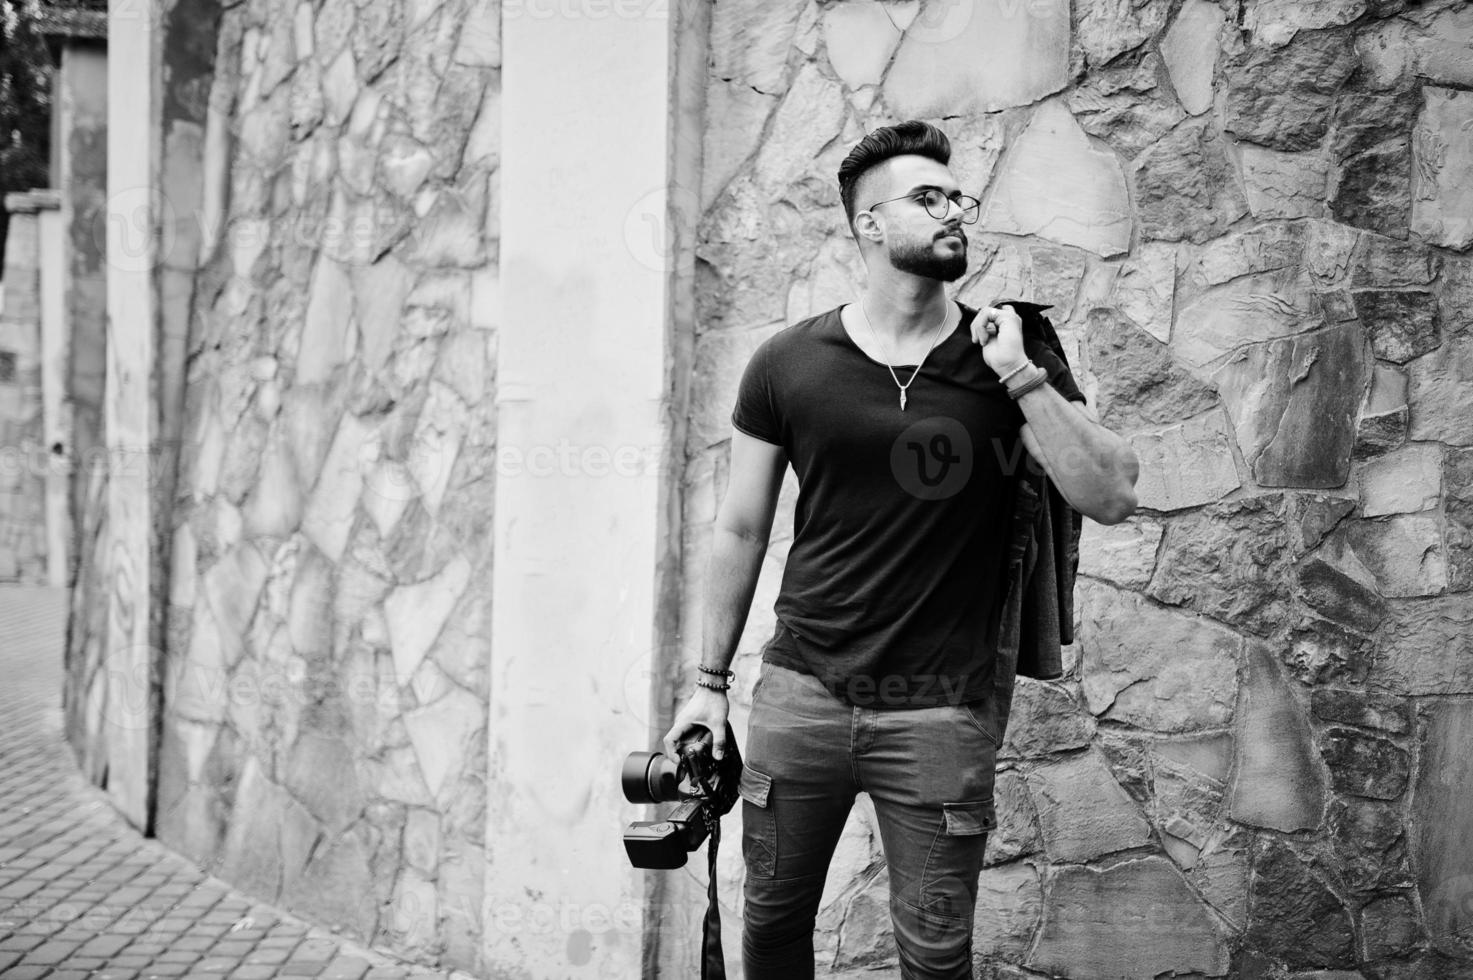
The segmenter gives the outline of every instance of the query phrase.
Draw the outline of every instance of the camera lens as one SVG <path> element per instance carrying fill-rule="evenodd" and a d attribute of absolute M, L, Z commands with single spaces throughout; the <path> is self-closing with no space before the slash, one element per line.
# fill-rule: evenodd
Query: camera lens
<path fill-rule="evenodd" d="M 676 799 L 678 795 L 677 766 L 659 753 L 647 752 L 630 752 L 625 760 L 621 772 L 621 784 L 627 801 L 638 804 L 661 803 Z"/>

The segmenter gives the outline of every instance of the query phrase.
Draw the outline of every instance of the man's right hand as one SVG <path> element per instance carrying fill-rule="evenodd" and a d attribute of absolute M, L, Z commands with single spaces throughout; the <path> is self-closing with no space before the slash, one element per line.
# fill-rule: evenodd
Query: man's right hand
<path fill-rule="evenodd" d="M 697 685 L 689 699 L 676 716 L 672 727 L 663 738 L 664 754 L 671 760 L 678 760 L 676 749 L 677 743 L 696 725 L 704 726 L 713 734 L 713 757 L 718 760 L 724 756 L 726 725 L 729 709 L 726 693 Z"/>

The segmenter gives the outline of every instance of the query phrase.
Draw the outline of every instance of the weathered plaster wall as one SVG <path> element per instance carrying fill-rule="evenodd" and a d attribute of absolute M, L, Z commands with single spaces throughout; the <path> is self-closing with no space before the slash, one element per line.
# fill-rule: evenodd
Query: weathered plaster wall
<path fill-rule="evenodd" d="M 44 448 L 42 386 L 42 280 L 40 264 L 43 219 L 58 207 L 54 194 L 45 191 L 7 194 L 2 205 L 11 213 L 3 260 L 4 297 L 0 304 L 0 351 L 7 359 L 7 376 L 0 378 L 0 582 L 46 583 L 45 487 L 44 478 L 47 466 Z"/>
<path fill-rule="evenodd" d="M 725 482 L 731 405 L 739 373 L 756 345 L 783 325 L 850 299 L 862 271 L 845 227 L 834 175 L 845 152 L 869 127 L 915 116 L 937 120 L 954 138 L 954 171 L 985 206 L 971 237 L 976 269 L 957 294 L 975 305 L 1008 295 L 1048 302 L 1103 420 L 1128 437 L 1141 457 L 1140 514 L 1120 527 L 1086 526 L 1073 669 L 1065 683 L 1021 685 L 997 787 L 1000 818 L 981 883 L 975 938 L 978 976 L 1027 976 L 1456 977 L 1473 971 L 1468 815 L 1473 809 L 1467 742 L 1473 719 L 1473 317 L 1473 199 L 1473 11 L 1457 3 L 1105 0 L 882 5 L 871 0 L 786 4 L 739 0 L 714 7 L 702 186 L 697 348 L 686 519 L 686 622 L 698 623 L 709 530 Z M 819 920 L 820 960 L 831 976 L 893 975 L 884 863 L 870 808 L 861 801 L 839 846 Z M 743 725 L 793 520 L 791 475 L 739 658 L 734 717 Z M 724 851 L 722 887 L 730 911 L 740 911 L 740 848 Z M 699 655 L 699 629 L 687 630 L 686 664 Z"/>
<path fill-rule="evenodd" d="M 495 3 L 259 0 L 222 9 L 211 85 L 194 94 L 174 89 L 177 125 L 164 151 L 202 160 L 184 199 L 201 202 L 175 214 L 179 269 L 200 260 L 202 272 L 187 283 L 164 272 L 165 302 L 188 310 L 184 419 L 170 573 L 156 828 L 161 839 L 253 894 L 426 963 L 475 967 L 481 951 L 493 411 L 500 17 Z M 175 17 L 169 36 L 193 29 Z M 208 77 L 181 61 L 187 77 Z"/>

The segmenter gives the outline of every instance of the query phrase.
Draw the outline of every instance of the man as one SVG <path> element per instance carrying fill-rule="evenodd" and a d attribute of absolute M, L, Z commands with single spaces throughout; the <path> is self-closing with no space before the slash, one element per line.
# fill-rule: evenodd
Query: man
<path fill-rule="evenodd" d="M 1099 425 L 1062 361 L 1042 343 L 1025 346 L 1021 318 L 1010 308 L 967 309 L 947 300 L 943 285 L 964 275 L 968 261 L 964 225 L 977 221 L 978 201 L 962 194 L 949 168 L 949 139 L 929 123 L 911 121 L 873 132 L 854 147 L 838 171 L 842 200 L 869 275 L 858 301 L 788 327 L 758 347 L 743 375 L 735 409 L 729 481 L 713 532 L 703 654 L 696 689 L 665 737 L 666 753 L 692 724 L 707 726 L 723 748 L 731 659 L 749 610 L 785 469 L 791 461 L 799 482 L 794 534 L 776 607 L 779 629 L 766 647 L 754 693 L 743 779 L 744 961 L 748 980 L 786 980 L 814 976 L 812 933 L 830 859 L 858 791 L 871 795 L 890 875 L 890 907 L 903 978 L 970 978 L 972 920 L 987 831 L 996 825 L 991 793 L 1002 726 L 992 693 L 999 618 L 1007 585 L 1007 531 L 1025 447 L 1070 505 L 1100 523 L 1117 523 L 1135 511 L 1136 460 L 1124 441 Z"/>

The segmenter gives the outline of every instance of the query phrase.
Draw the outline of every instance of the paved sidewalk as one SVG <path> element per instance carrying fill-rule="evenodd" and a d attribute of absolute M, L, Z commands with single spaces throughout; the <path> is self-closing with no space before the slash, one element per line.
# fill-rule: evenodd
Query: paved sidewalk
<path fill-rule="evenodd" d="M 366 980 L 422 978 L 468 978 L 467 974 L 436 972 L 371 952 L 244 896 L 154 841 L 140 837 L 80 775 L 61 733 L 61 670 L 66 597 L 63 589 L 0 586 L 0 977 L 4 980 L 56 980 L 205 977 L 263 980 L 275 977 L 309 977 Z"/>

